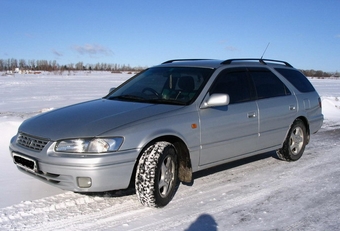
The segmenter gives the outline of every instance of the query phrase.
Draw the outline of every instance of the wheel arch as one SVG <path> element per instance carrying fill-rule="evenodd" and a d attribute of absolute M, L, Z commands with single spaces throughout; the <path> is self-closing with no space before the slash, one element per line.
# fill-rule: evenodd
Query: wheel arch
<path fill-rule="evenodd" d="M 141 150 L 135 162 L 135 167 L 134 165 L 133 173 L 131 177 L 130 184 L 131 188 L 134 184 L 134 181 L 139 160 L 142 154 L 151 144 L 162 141 L 165 141 L 170 143 L 173 144 L 176 150 L 178 159 L 178 177 L 181 182 L 191 183 L 192 181 L 192 166 L 191 162 L 190 153 L 184 141 L 178 137 L 173 135 L 164 135 L 166 136 L 161 136 L 154 139 L 148 142 Z"/>
<path fill-rule="evenodd" d="M 298 117 L 294 120 L 301 120 L 304 124 L 306 129 L 307 137 L 307 144 L 309 143 L 310 139 L 310 130 L 309 123 L 306 117 L 302 116 Z"/>

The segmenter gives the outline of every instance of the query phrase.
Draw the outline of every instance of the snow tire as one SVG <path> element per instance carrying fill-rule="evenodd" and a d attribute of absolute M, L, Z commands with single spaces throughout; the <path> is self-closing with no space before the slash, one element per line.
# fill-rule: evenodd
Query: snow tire
<path fill-rule="evenodd" d="M 171 201 L 174 195 L 178 185 L 178 169 L 176 149 L 171 143 L 165 142 L 156 142 L 145 149 L 140 158 L 137 168 L 135 182 L 135 187 L 137 196 L 141 203 L 142 204 L 149 207 L 163 207 Z"/>
<path fill-rule="evenodd" d="M 306 128 L 303 122 L 299 119 L 295 120 L 291 127 L 289 131 L 286 139 L 283 144 L 283 146 L 281 149 L 277 150 L 277 155 L 281 160 L 290 161 L 295 161 L 301 158 L 302 155 L 305 149 L 305 147 L 307 143 L 307 135 Z"/>

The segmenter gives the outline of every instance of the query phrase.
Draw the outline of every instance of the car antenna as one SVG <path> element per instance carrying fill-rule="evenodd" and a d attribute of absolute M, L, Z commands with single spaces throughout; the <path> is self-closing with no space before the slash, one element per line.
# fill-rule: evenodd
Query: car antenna
<path fill-rule="evenodd" d="M 260 59 L 262 60 L 263 57 L 266 51 L 270 44 L 270 42 L 269 42 L 266 47 Z"/>

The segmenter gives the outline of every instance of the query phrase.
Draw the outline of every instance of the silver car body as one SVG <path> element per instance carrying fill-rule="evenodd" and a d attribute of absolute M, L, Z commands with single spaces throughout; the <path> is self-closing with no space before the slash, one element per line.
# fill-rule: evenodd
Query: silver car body
<path fill-rule="evenodd" d="M 301 92 L 274 68 L 293 69 L 288 63 L 245 61 L 192 60 L 167 61 L 156 68 L 177 68 L 186 67 L 210 69 L 212 74 L 208 77 L 198 94 L 190 103 L 178 104 L 143 102 L 132 100 L 113 100 L 107 97 L 66 107 L 42 114 L 24 121 L 20 127 L 17 135 L 12 138 L 10 145 L 10 152 L 19 170 L 62 189 L 80 192 L 96 192 L 127 188 L 134 177 L 136 163 L 143 149 L 150 143 L 156 140 L 174 140 L 181 143 L 190 156 L 187 166 L 191 173 L 227 162 L 281 148 L 291 126 L 296 118 L 302 118 L 305 122 L 309 134 L 315 133 L 321 127 L 323 120 L 319 96 L 316 91 L 306 92 Z M 260 67 L 268 70 L 279 78 L 289 90 L 290 94 L 285 96 L 261 99 L 255 99 L 240 103 L 228 104 L 231 96 L 223 94 L 210 94 L 211 87 L 220 73 L 228 69 L 237 68 L 251 68 Z M 117 137 L 123 141 L 115 151 L 100 153 L 76 153 L 56 151 L 56 144 L 62 140 L 72 139 L 93 138 L 104 138 Z M 92 182 L 87 185 L 83 181 L 88 179 Z M 118 92 L 121 86 L 111 92 Z"/>

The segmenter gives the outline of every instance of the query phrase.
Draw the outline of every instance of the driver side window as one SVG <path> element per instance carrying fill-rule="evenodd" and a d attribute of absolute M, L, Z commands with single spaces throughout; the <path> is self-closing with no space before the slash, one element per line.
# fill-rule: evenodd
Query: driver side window
<path fill-rule="evenodd" d="M 228 94 L 230 98 L 230 104 L 246 102 L 252 100 L 251 93 L 251 89 L 246 69 L 226 69 L 220 73 L 212 87 L 209 94 L 219 93 Z"/>

